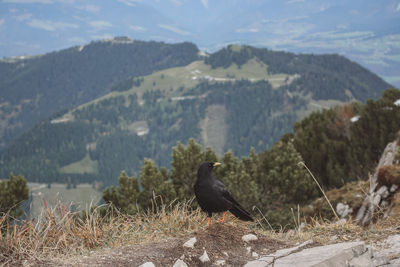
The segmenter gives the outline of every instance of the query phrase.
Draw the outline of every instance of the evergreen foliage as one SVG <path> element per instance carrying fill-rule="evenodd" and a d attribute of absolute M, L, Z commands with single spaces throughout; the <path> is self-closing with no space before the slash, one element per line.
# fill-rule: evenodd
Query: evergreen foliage
<path fill-rule="evenodd" d="M 108 203 L 112 203 L 116 207 L 122 212 L 131 214 L 137 212 L 138 209 L 137 200 L 139 196 L 139 184 L 137 178 L 128 176 L 124 170 L 118 179 L 119 183 L 118 187 L 113 186 L 105 189 L 103 193 L 103 199 Z"/>
<path fill-rule="evenodd" d="M 179 142 L 177 146 L 173 148 L 172 156 L 171 171 L 172 182 L 178 199 L 183 200 L 187 200 L 193 197 L 193 186 L 197 178 L 197 171 L 201 163 L 205 161 L 217 161 L 217 156 L 209 148 L 206 152 L 202 152 L 202 149 L 200 145 L 196 143 L 194 139 L 189 139 L 188 143 L 186 147 Z"/>
<path fill-rule="evenodd" d="M 302 161 L 300 154 L 295 150 L 292 143 L 277 143 L 272 149 L 258 154 L 252 149 L 249 157 L 239 159 L 235 157 L 232 151 L 228 151 L 222 158 L 223 166 L 215 168 L 214 173 L 225 185 L 238 202 L 242 203 L 245 208 L 250 210 L 254 205 L 265 215 L 275 228 L 287 223 L 286 219 L 291 217 L 290 208 L 294 208 L 298 204 L 303 204 L 317 196 L 315 184 L 310 180 L 306 171 L 298 166 L 298 162 Z M 152 160 L 146 159 L 143 165 L 139 180 L 142 189 L 138 195 L 137 190 L 137 178 L 127 178 L 124 171 L 119 178 L 119 187 L 113 187 L 105 189 L 103 197 L 106 202 L 113 203 L 115 207 L 124 212 L 134 213 L 140 208 L 147 210 L 154 208 L 155 203 L 160 203 L 158 198 L 162 199 L 163 203 L 172 203 L 174 199 L 178 203 L 193 198 L 193 186 L 197 177 L 197 171 L 200 164 L 204 161 L 217 161 L 218 159 L 214 152 L 208 147 L 204 152 L 196 142 L 191 138 L 186 146 L 179 143 L 173 149 L 173 160 L 171 164 L 172 168 L 169 173 L 165 168 L 158 169 Z M 135 187 L 129 186 L 124 190 L 127 179 L 135 183 Z M 197 203 L 193 203 L 194 208 Z M 130 209 L 126 207 L 135 207 Z"/>
<path fill-rule="evenodd" d="M 391 87 L 388 83 L 384 82 L 381 78 L 342 56 L 334 54 L 330 55 L 295 54 L 287 52 L 277 52 L 266 49 L 261 49 L 248 46 L 229 46 L 210 55 L 204 62 L 215 68 L 220 67 L 228 67 L 232 64 L 242 65 L 252 58 L 256 58 L 267 65 L 267 71 L 272 74 L 285 73 L 294 75 L 295 74 L 300 76 L 282 90 L 287 90 L 291 92 L 301 92 L 305 94 L 311 93 L 314 99 L 336 99 L 344 101 L 351 101 L 355 99 L 364 102 L 368 99 L 372 98 L 377 99 L 381 92 Z"/>
<path fill-rule="evenodd" d="M 2 215 L 9 212 L 11 218 L 15 218 L 22 215 L 22 211 L 20 208 L 23 201 L 29 199 L 29 190 L 26 181 L 24 177 L 20 175 L 16 176 L 11 173 L 9 180 L 4 180 L 0 181 L 0 214 Z"/>
<path fill-rule="evenodd" d="M 223 165 L 214 170 L 215 175 L 222 180 L 232 194 L 245 208 L 251 210 L 255 205 L 269 221 L 274 228 L 284 227 L 292 223 L 293 212 L 297 210 L 297 205 L 304 205 L 317 197 L 319 193 L 314 182 L 306 171 L 297 164 L 304 161 L 325 189 L 337 187 L 354 180 L 367 178 L 368 172 L 373 169 L 387 143 L 397 138 L 400 130 L 400 125 L 396 122 L 400 121 L 400 107 L 393 103 L 400 98 L 400 91 L 394 89 L 385 91 L 381 99 L 368 101 L 365 105 L 354 103 L 316 112 L 295 125 L 294 132 L 283 136 L 280 141 L 271 148 L 258 153 L 255 149 L 251 149 L 249 156 L 238 159 L 230 149 L 221 159 Z M 182 201 L 193 197 L 193 185 L 196 179 L 197 170 L 200 163 L 206 160 L 217 161 L 218 159 L 214 152 L 208 147 L 204 152 L 194 139 L 190 139 L 185 147 L 180 141 L 173 149 L 171 167 L 171 172 L 164 168 L 158 169 L 152 160 L 145 160 L 140 177 L 141 185 L 143 189 L 135 201 L 140 208 L 150 209 L 158 196 L 167 201 L 177 200 Z M 381 140 L 376 145 L 372 140 Z"/>
<path fill-rule="evenodd" d="M 81 49 L 76 47 L 14 62 L 0 61 L 0 71 L 2 78 L 0 82 L 0 103 L 5 104 L 0 106 L 0 113 L 4 112 L 12 117 L 5 120 L 8 131 L 4 132 L 0 131 L 0 145 L 5 145 L 40 121 L 59 111 L 72 108 L 104 95 L 112 90 L 123 91 L 130 85 L 137 85 L 141 80 L 132 78 L 148 75 L 157 70 L 186 65 L 197 59 L 198 48 L 194 44 L 188 43 L 168 44 L 160 42 L 153 42 L 135 41 L 128 43 L 121 43 L 98 41 L 85 46 Z"/>
<path fill-rule="evenodd" d="M 400 128 L 400 107 L 394 104 L 396 100 L 400 99 L 400 91 L 396 89 L 389 89 L 383 93 L 382 98 L 378 100 L 370 100 L 364 105 L 357 103 L 315 112 L 300 122 L 295 124 L 293 135 L 284 137 L 288 139 L 293 138 L 296 149 L 302 156 L 306 164 L 325 188 L 339 187 L 348 182 L 366 178 L 376 165 L 380 156 L 388 142 L 394 141 Z"/>
<path fill-rule="evenodd" d="M 296 119 L 295 111 L 303 107 L 306 103 L 297 97 L 289 98 L 284 91 L 274 90 L 268 82 L 239 81 L 234 83 L 203 83 L 187 92 L 193 95 L 208 95 L 203 97 L 174 101 L 163 98 L 160 89 L 143 93 L 144 104 L 139 106 L 137 94 L 109 98 L 75 110 L 70 121 L 54 124 L 52 120 L 42 123 L 18 139 L 15 143 L 0 154 L 0 160 L 5 163 L 0 168 L 0 175 L 16 171 L 25 175 L 29 180 L 48 183 L 56 181 L 60 182 L 69 180 L 78 183 L 100 181 L 106 186 L 112 184 L 112 178 L 118 176 L 123 169 L 130 174 L 138 174 L 144 158 L 150 158 L 159 166 L 167 166 L 171 160 L 171 149 L 179 140 L 187 140 L 193 137 L 199 142 L 200 134 L 199 121 L 204 118 L 207 106 L 215 104 L 224 105 L 228 112 L 226 120 L 228 128 L 224 150 L 231 149 L 236 155 L 243 156 L 247 154 L 250 146 L 259 152 L 272 145 L 283 134 L 291 130 L 291 125 Z M 88 154 L 98 171 L 89 173 L 64 173 L 59 170 L 66 165 L 83 160 Z M 148 134 L 139 136 L 134 126 L 136 122 L 145 121 L 149 130 Z M 282 103 L 288 104 L 287 113 L 281 113 Z"/>

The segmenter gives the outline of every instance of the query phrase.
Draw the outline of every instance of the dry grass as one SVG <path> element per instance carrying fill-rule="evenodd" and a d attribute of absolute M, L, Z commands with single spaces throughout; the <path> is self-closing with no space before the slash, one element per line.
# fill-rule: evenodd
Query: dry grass
<path fill-rule="evenodd" d="M 174 202 L 168 205 L 155 205 L 152 211 L 141 212 L 135 215 L 125 215 L 106 205 L 89 209 L 83 212 L 76 212 L 61 203 L 53 208 L 47 207 L 37 220 L 23 220 L 9 223 L 9 215 L 0 216 L 1 231 L 0 236 L 0 265 L 12 265 L 31 262 L 38 263 L 47 261 L 51 258 L 64 258 L 87 254 L 91 251 L 103 248 L 111 248 L 133 244 L 139 244 L 163 240 L 168 238 L 186 236 L 194 232 L 201 231 L 207 227 L 204 222 L 205 214 L 198 209 L 194 210 L 190 209 L 191 201 L 181 203 Z M 228 224 L 240 227 L 246 227 L 265 236 L 290 244 L 300 243 L 311 239 L 317 244 L 326 244 L 349 241 L 363 240 L 369 243 L 379 242 L 390 235 L 400 233 L 398 222 L 400 218 L 400 213 L 377 223 L 366 228 L 357 225 L 351 220 L 346 221 L 342 220 L 330 221 L 322 219 L 311 219 L 303 226 L 299 225 L 306 220 L 300 218 L 299 210 L 292 215 L 297 229 L 286 231 L 275 231 L 263 228 L 265 217 L 254 223 L 246 223 L 239 221 L 230 214 L 227 218 Z M 400 196 L 396 201 L 400 202 Z"/>
<path fill-rule="evenodd" d="M 50 257 L 75 254 L 81 254 L 94 249 L 105 247 L 115 247 L 124 244 L 133 244 L 154 241 L 167 237 L 181 236 L 205 226 L 201 223 L 205 216 L 198 210 L 191 211 L 188 203 L 173 203 L 174 205 L 163 205 L 152 212 L 144 212 L 134 215 L 121 214 L 110 206 L 101 206 L 82 212 L 75 212 L 61 203 L 52 209 L 47 208 L 38 219 L 15 221 L 10 224 L 8 215 L 3 215 L 0 219 L 1 230 L 0 237 L 0 264 L 10 264 L 33 260 L 37 262 L 44 261 Z"/>

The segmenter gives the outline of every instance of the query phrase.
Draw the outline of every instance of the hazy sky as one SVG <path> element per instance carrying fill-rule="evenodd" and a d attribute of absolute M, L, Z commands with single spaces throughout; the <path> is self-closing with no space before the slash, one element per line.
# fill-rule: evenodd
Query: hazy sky
<path fill-rule="evenodd" d="M 342 54 L 366 66 L 391 81 L 400 80 L 400 0 L 282 0 L 122 0 L 0 0 L 0 57 L 8 57 L 44 53 L 73 46 L 86 44 L 92 41 L 117 36 L 127 36 L 133 39 L 173 42 L 192 41 L 202 50 L 214 51 L 230 43 L 238 43 L 270 48 L 276 50 L 284 50 L 307 53 L 337 53 Z"/>

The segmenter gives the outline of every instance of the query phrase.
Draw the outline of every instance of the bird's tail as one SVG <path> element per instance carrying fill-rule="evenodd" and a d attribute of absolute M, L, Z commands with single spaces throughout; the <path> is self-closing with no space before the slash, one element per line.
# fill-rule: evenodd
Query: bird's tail
<path fill-rule="evenodd" d="M 254 221 L 254 220 L 247 211 L 242 208 L 241 206 L 235 205 L 229 211 L 238 218 L 244 221 Z"/>

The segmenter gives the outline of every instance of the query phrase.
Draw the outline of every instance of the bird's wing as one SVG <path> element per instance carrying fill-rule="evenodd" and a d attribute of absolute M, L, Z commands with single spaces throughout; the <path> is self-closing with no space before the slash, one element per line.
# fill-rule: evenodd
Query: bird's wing
<path fill-rule="evenodd" d="M 227 189 L 225 185 L 220 181 L 216 179 L 214 185 L 218 192 L 220 192 L 223 197 L 234 205 L 237 206 L 241 207 L 239 203 L 232 197 L 230 193 Z"/>
<path fill-rule="evenodd" d="M 243 220 L 248 221 L 253 221 L 253 219 L 249 213 L 235 200 L 226 188 L 224 184 L 218 180 L 217 179 L 215 185 L 218 191 L 222 194 L 223 198 L 231 203 L 232 203 L 232 207 L 229 210 L 237 217 Z"/>

